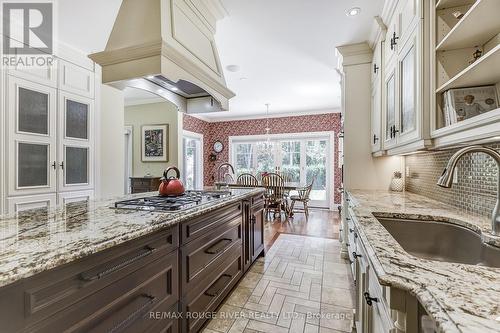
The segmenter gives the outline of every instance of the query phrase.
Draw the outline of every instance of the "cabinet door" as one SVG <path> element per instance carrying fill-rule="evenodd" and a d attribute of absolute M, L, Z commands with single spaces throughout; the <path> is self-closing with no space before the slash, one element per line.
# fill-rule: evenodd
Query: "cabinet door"
<path fill-rule="evenodd" d="M 68 62 L 60 60 L 59 63 L 59 89 L 71 93 L 80 95 L 85 97 L 92 98 L 94 97 L 94 73 L 86 69 Z"/>
<path fill-rule="evenodd" d="M 60 112 L 59 123 L 59 148 L 58 152 L 60 164 L 59 165 L 59 191 L 76 191 L 93 188 L 93 121 L 93 101 L 89 99 L 68 93 L 64 92 L 60 92 L 59 97 L 59 108 Z"/>
<path fill-rule="evenodd" d="M 382 149 L 381 144 L 381 85 L 380 80 L 377 80 L 372 88 L 371 105 L 371 127 L 372 131 L 371 136 L 372 152 L 377 152 Z"/>
<path fill-rule="evenodd" d="M 383 67 L 382 60 L 382 49 L 383 47 L 382 42 L 378 42 L 375 47 L 372 62 L 371 74 L 372 76 L 372 84 L 376 84 L 374 83 L 379 79 L 382 67 Z"/>
<path fill-rule="evenodd" d="M 45 208 L 46 212 L 50 209 L 56 206 L 56 194 L 48 194 L 46 195 L 33 195 L 25 196 L 11 197 L 7 198 L 8 214 L 15 213 L 31 209 Z M 42 213 L 38 218 L 43 219 Z"/>
<path fill-rule="evenodd" d="M 68 204 L 89 201 L 93 198 L 93 191 L 79 191 L 77 192 L 69 192 L 59 193 L 58 196 L 58 205 L 60 206 L 64 206 Z"/>
<path fill-rule="evenodd" d="M 388 69 L 384 86 L 384 136 L 384 149 L 392 147 L 396 144 L 396 125 L 397 121 L 396 116 L 396 102 L 397 98 L 396 93 L 396 88 L 397 84 L 396 77 L 396 67 L 391 67 L 393 68 Z"/>
<path fill-rule="evenodd" d="M 8 130 L 8 154 L 9 158 L 8 167 L 8 195 L 20 195 L 48 193 L 56 192 L 56 173 L 54 168 L 56 159 L 56 90 L 47 86 L 34 83 L 8 75 L 8 110 L 7 114 Z"/>
<path fill-rule="evenodd" d="M 388 23 L 384 46 L 384 61 L 387 67 L 394 61 L 397 55 L 398 47 L 399 25 L 399 16 L 396 12 Z"/>
<path fill-rule="evenodd" d="M 400 33 L 400 37 L 398 42 L 402 45 L 409 39 L 415 27 L 419 22 L 422 17 L 421 13 L 422 13 L 420 0 L 400 0 L 397 11 L 399 16 Z"/>
<path fill-rule="evenodd" d="M 258 210 L 254 210 L 251 217 L 252 243 L 252 261 L 256 260 L 264 249 L 264 221 L 265 217 L 263 208 Z"/>
<path fill-rule="evenodd" d="M 400 75 L 399 100 L 399 133 L 398 144 L 403 144 L 419 138 L 419 116 L 421 112 L 419 109 L 419 96 L 418 83 L 420 79 L 417 55 L 418 53 L 417 35 L 415 32 L 403 47 L 398 58 L 398 66 Z"/>

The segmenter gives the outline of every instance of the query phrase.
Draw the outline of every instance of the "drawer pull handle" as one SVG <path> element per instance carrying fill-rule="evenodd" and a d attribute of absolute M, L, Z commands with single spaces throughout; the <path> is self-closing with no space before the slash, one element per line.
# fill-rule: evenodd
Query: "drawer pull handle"
<path fill-rule="evenodd" d="M 349 232 L 352 233 L 354 232 L 354 229 L 350 228 L 349 227 Z"/>
<path fill-rule="evenodd" d="M 88 282 L 100 279 L 105 276 L 132 264 L 137 261 L 152 254 L 155 250 L 154 248 L 147 246 L 140 250 L 140 252 L 133 256 L 122 261 L 95 274 L 91 274 L 86 272 L 80 274 L 80 279 Z"/>
<path fill-rule="evenodd" d="M 352 253 L 354 257 L 354 258 L 363 257 L 355 252 L 352 252 Z"/>
<path fill-rule="evenodd" d="M 230 245 L 232 243 L 232 239 L 226 238 L 222 238 L 224 239 L 221 239 L 213 245 L 206 249 L 204 252 L 208 254 L 218 254 L 225 251 Z M 223 246 L 219 246 L 222 244 L 224 244 Z"/>
<path fill-rule="evenodd" d="M 370 297 L 370 296 L 369 292 L 366 292 L 363 294 L 367 305 L 372 306 L 373 303 L 371 302 L 377 302 L 379 301 L 378 298 L 374 297 Z"/>
<path fill-rule="evenodd" d="M 228 281 L 232 279 L 232 275 L 227 274 L 223 274 L 218 278 L 210 288 L 206 290 L 204 294 L 211 297 L 215 297 L 219 296 L 221 292 L 226 286 Z M 221 280 L 225 283 L 221 283 L 221 287 L 215 288 Z"/>
<path fill-rule="evenodd" d="M 156 302 L 156 297 L 147 294 L 143 294 L 138 297 L 141 298 L 145 298 L 148 300 L 134 311 L 121 322 L 112 328 L 108 333 L 115 333 L 120 332 L 124 330 L 132 324 L 138 319 L 142 317 L 150 309 L 152 304 Z"/>

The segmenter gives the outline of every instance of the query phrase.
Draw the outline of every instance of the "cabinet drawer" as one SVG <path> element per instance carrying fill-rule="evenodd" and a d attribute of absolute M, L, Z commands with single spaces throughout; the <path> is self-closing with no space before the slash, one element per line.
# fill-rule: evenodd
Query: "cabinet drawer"
<path fill-rule="evenodd" d="M 212 231 L 219 226 L 233 220 L 238 217 L 242 218 L 242 206 L 241 202 L 239 202 L 223 208 L 222 208 L 181 224 L 181 244 L 185 244 Z"/>
<path fill-rule="evenodd" d="M 261 194 L 260 195 L 252 197 L 251 202 L 251 203 L 253 206 L 264 205 L 264 196 L 265 195 Z"/>
<path fill-rule="evenodd" d="M 121 332 L 136 332 L 145 329 L 157 323 L 150 319 L 150 311 L 168 311 L 178 300 L 178 262 L 177 251 L 167 254 L 163 250 L 159 259 L 151 262 L 142 268 L 126 276 L 103 289 L 91 295 L 47 320 L 32 330 L 39 332 L 55 332 L 65 330 L 79 332 L 106 332 L 115 329 Z"/>
<path fill-rule="evenodd" d="M 131 275 L 146 267 L 149 263 L 165 256 L 178 247 L 178 228 L 174 228 L 163 231 L 134 240 L 49 271 L 41 273 L 12 286 L 3 289 L 0 298 L 0 322 L 13 324 L 11 331 L 17 331 L 23 328 L 32 326 L 50 317 L 65 313 L 68 308 L 95 293 L 99 294 L 104 289 L 109 286 L 116 286 L 118 280 Z"/>
<path fill-rule="evenodd" d="M 241 218 L 237 218 L 229 223 L 217 229 L 213 232 L 197 239 L 196 240 L 181 248 L 181 263 L 182 271 L 181 275 L 182 293 L 184 295 L 188 294 L 194 286 L 200 284 L 210 271 L 214 270 L 224 261 L 235 252 L 241 254 L 242 244 L 242 227 Z"/>
<path fill-rule="evenodd" d="M 242 260 L 241 253 L 235 258 L 229 258 L 222 264 L 218 270 L 213 272 L 207 277 L 205 287 L 196 289 L 196 296 L 189 301 L 185 300 L 182 305 L 182 312 L 187 313 L 189 312 L 201 315 L 206 312 L 214 311 L 221 302 L 227 295 L 238 281 L 242 275 Z M 184 318 L 182 321 L 183 331 L 197 332 L 207 319 L 203 318 L 197 318 L 193 316 L 195 318 Z"/>

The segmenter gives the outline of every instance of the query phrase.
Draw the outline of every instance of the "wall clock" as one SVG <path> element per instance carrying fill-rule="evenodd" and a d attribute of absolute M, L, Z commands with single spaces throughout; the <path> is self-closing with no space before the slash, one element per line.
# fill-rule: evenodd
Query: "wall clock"
<path fill-rule="evenodd" d="M 213 146 L 214 151 L 217 153 L 219 153 L 223 151 L 224 146 L 222 142 L 220 141 L 216 141 Z"/>

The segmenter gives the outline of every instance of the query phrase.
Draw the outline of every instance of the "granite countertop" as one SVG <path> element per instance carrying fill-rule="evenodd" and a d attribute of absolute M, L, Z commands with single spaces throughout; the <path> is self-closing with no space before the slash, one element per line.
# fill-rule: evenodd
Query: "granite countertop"
<path fill-rule="evenodd" d="M 105 200 L 70 204 L 65 207 L 48 211 L 44 209 L 35 209 L 15 215 L 0 217 L 0 287 L 13 283 L 19 280 L 67 263 L 125 242 L 151 233 L 158 230 L 170 227 L 181 222 L 243 199 L 263 192 L 263 189 L 230 189 L 232 196 L 221 198 L 199 206 L 178 212 L 154 212 L 120 209 L 114 209 L 114 202 L 128 198 L 158 195 L 157 192 L 144 193 Z"/>
<path fill-rule="evenodd" d="M 382 285 L 396 287 L 407 291 L 416 296 L 419 301 L 436 323 L 439 332 L 500 332 L 500 268 L 494 268 L 481 266 L 435 261 L 418 258 L 407 253 L 378 221 L 374 216 L 431 220 L 453 223 L 466 227 L 480 234 L 484 242 L 494 245 L 500 246 L 500 238 L 491 234 L 491 219 L 476 217 L 460 213 L 456 208 L 416 194 L 381 191 L 370 191 L 356 190 L 349 193 L 353 205 L 352 210 L 355 216 L 354 222 L 359 226 L 359 235 L 365 245 L 371 261 Z"/>

